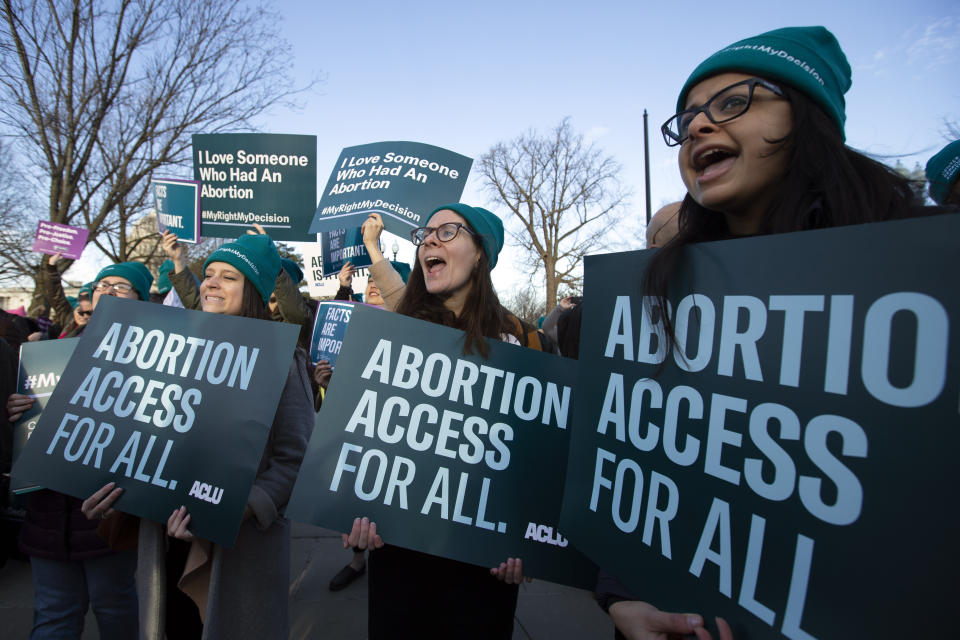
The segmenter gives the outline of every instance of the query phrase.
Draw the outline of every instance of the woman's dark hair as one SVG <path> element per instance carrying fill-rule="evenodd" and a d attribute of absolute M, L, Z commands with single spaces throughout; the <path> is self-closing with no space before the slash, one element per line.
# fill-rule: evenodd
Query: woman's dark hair
<path fill-rule="evenodd" d="M 772 153 L 789 153 L 787 168 L 778 194 L 761 221 L 759 235 L 799 231 L 897 219 L 910 216 L 912 207 L 923 204 L 912 187 L 912 182 L 888 167 L 846 146 L 835 123 L 803 93 L 781 83 L 782 90 L 792 106 L 793 128 L 784 139 L 767 141 L 778 146 Z M 655 297 L 657 309 L 665 309 L 671 275 L 687 246 L 693 243 L 733 238 L 722 213 L 702 207 L 687 193 L 679 210 L 679 232 L 651 258 L 643 278 L 643 295 Z M 671 353 L 675 340 L 672 321 L 667 313 L 662 313 L 667 342 L 667 354 Z"/>
<path fill-rule="evenodd" d="M 243 296 L 239 315 L 243 317 L 267 320 L 272 320 L 263 301 L 259 291 L 255 287 L 250 279 L 245 277 L 244 283 Z"/>
<path fill-rule="evenodd" d="M 420 261 L 416 260 L 402 297 L 396 309 L 396 313 L 463 330 L 465 334 L 463 351 L 465 355 L 477 352 L 486 358 L 489 350 L 483 338 L 499 339 L 503 333 L 511 333 L 513 329 L 510 322 L 508 312 L 501 305 L 492 284 L 489 262 L 475 234 L 473 240 L 476 247 L 480 249 L 480 259 L 470 276 L 470 292 L 459 317 L 444 306 L 444 297 L 429 293 L 426 287 Z"/>

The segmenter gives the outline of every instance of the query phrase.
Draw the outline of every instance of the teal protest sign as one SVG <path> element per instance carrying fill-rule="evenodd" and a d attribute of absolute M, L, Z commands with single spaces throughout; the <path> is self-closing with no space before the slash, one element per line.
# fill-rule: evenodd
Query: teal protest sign
<path fill-rule="evenodd" d="M 194 311 L 104 296 L 99 302 L 33 433 L 11 472 L 14 478 L 30 479 L 46 487 L 84 499 L 111 480 L 125 490 L 116 508 L 164 524 L 173 510 L 183 504 L 191 515 L 191 531 L 197 536 L 229 547 L 233 544 L 286 378 L 298 335 L 294 325 Z"/>
<path fill-rule="evenodd" d="M 288 507 L 289 518 L 346 531 L 357 516 L 370 516 L 378 525 L 385 542 L 484 566 L 494 566 L 509 557 L 523 558 L 524 574 L 592 589 L 597 569 L 571 546 L 557 528 L 571 417 L 571 386 L 575 362 L 501 342 L 489 341 L 489 359 L 462 355 L 462 332 L 357 304 L 353 311 L 347 334 Z"/>
<path fill-rule="evenodd" d="M 436 206 L 460 200 L 473 159 L 436 146 L 414 142 L 395 141 L 374 143 L 344 148 L 331 174 L 317 207 L 310 229 L 312 233 L 360 226 L 370 213 L 380 213 L 386 230 L 407 239 L 412 229 L 426 225 L 426 217 Z"/>
<path fill-rule="evenodd" d="M 202 235 L 206 237 L 236 238 L 256 223 L 262 225 L 275 240 L 314 242 L 315 236 L 308 229 L 316 203 L 316 136 L 273 134 L 198 134 L 192 136 L 194 167 L 194 178 L 202 182 Z"/>
<path fill-rule="evenodd" d="M 198 243 L 200 233 L 201 183 L 193 180 L 165 179 L 152 179 L 151 184 L 159 232 L 162 234 L 168 230 L 178 236 L 178 240 L 189 243 Z"/>
<path fill-rule="evenodd" d="M 314 365 L 324 359 L 330 363 L 332 369 L 336 368 L 336 363 L 349 322 L 355 305 L 350 302 L 339 302 L 327 301 L 318 304 L 312 332 L 310 356 Z"/>
<path fill-rule="evenodd" d="M 960 525 L 956 502 L 960 341 L 955 329 L 960 313 L 954 275 L 960 267 L 960 217 L 955 215 L 692 245 L 672 282 L 669 310 L 679 347 L 667 353 L 660 311 L 641 295 L 641 278 L 652 251 L 588 257 L 575 417 L 561 528 L 590 558 L 622 580 L 639 597 L 669 611 L 695 611 L 732 620 L 739 638 L 899 638 L 943 635 L 937 613 L 952 609 L 960 554 L 956 543 Z"/>
<path fill-rule="evenodd" d="M 320 233 L 322 264 L 322 276 L 337 275 L 346 262 L 351 262 L 356 269 L 372 266 L 372 260 L 364 246 L 361 229 L 356 228 L 338 229 Z"/>
<path fill-rule="evenodd" d="M 34 403 L 13 426 L 13 461 L 15 462 L 26 445 L 78 342 L 79 338 L 31 342 L 21 344 L 16 393 L 34 398 Z M 12 478 L 11 491 L 16 494 L 26 493 L 42 487 L 31 481 L 28 473 L 24 477 Z"/>

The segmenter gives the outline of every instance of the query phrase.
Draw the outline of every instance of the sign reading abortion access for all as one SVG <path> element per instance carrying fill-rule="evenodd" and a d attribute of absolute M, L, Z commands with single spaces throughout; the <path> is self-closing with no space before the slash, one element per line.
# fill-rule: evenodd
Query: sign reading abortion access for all
<path fill-rule="evenodd" d="M 71 356 L 80 338 L 27 342 L 21 344 L 16 393 L 29 396 L 34 399 L 34 403 L 13 426 L 13 441 L 12 458 L 15 463 L 35 429 L 39 419 Z M 42 488 L 27 477 L 15 478 L 10 487 L 13 493 L 25 493 Z"/>
<path fill-rule="evenodd" d="M 207 237 L 236 238 L 256 223 L 262 225 L 274 240 L 314 242 L 316 237 L 308 231 L 316 203 L 316 136 L 276 134 L 199 134 L 192 136 L 194 164 L 194 178 L 202 182 L 202 236 Z"/>
<path fill-rule="evenodd" d="M 40 220 L 37 229 L 32 251 L 50 255 L 61 253 L 64 257 L 75 260 L 79 259 L 85 246 L 88 235 L 88 229 L 81 227 L 77 227 Z"/>
<path fill-rule="evenodd" d="M 190 530 L 197 536 L 229 547 L 233 544 L 286 378 L 297 337 L 294 325 L 178 309 L 104 295 L 97 307 L 11 475 L 84 499 L 111 480 L 125 490 L 116 508 L 164 524 L 174 509 L 184 504 L 191 515 Z"/>
<path fill-rule="evenodd" d="M 672 285 L 669 310 L 679 346 L 667 355 L 660 314 L 641 294 L 641 278 L 652 251 L 587 257 L 585 287 L 590 303 L 584 309 L 575 419 L 561 528 L 597 564 L 618 576 L 639 597 L 667 611 L 694 611 L 732 621 L 736 638 L 894 638 L 944 636 L 939 614 L 953 609 L 960 558 L 960 513 L 956 508 L 960 340 L 954 327 L 960 316 L 955 276 L 960 270 L 960 215 L 944 216 L 692 245 Z"/>
<path fill-rule="evenodd" d="M 342 152 L 324 190 L 310 228 L 312 233 L 360 226 L 370 213 L 380 213 L 386 230 L 408 239 L 412 229 L 426 225 L 426 216 L 439 205 L 459 201 L 472 163 L 472 159 L 442 148 L 422 143 L 395 141 L 374 143 L 345 148 Z"/>
<path fill-rule="evenodd" d="M 386 542 L 491 568 L 509 557 L 522 557 L 525 574 L 592 589 L 597 569 L 575 550 L 557 528 L 566 460 L 574 361 L 500 342 L 488 341 L 489 358 L 463 355 L 462 332 L 356 304 L 339 357 L 287 510 L 289 518 L 346 532 L 356 516 L 370 516 Z"/>
<path fill-rule="evenodd" d="M 200 197 L 201 183 L 193 180 L 167 179 L 155 179 L 151 182 L 158 225 L 158 229 L 161 234 L 168 230 L 177 235 L 180 242 L 197 243 L 200 235 L 200 221 L 201 201 Z"/>

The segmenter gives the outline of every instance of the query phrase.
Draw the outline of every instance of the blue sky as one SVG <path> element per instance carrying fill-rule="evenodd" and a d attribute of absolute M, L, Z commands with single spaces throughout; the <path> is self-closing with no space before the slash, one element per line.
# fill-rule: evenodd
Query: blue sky
<path fill-rule="evenodd" d="M 441 146 L 476 159 L 498 141 L 512 139 L 531 128 L 545 132 L 569 115 L 572 125 L 623 165 L 623 180 L 635 192 L 629 209 L 635 222 L 643 220 L 643 109 L 649 112 L 653 209 L 684 195 L 676 166 L 676 151 L 663 145 L 658 126 L 673 113 L 678 90 L 695 66 L 714 51 L 741 38 L 784 26 L 823 24 L 836 35 L 853 69 L 853 87 L 847 95 L 847 141 L 852 147 L 910 165 L 924 162 L 944 144 L 944 119 L 960 122 L 960 4 L 953 0 L 845 2 L 815 0 L 799 3 L 740 1 L 734 3 L 489 0 L 483 3 L 370 1 L 349 3 L 279 0 L 274 4 L 282 19 L 279 29 L 293 47 L 292 72 L 302 82 L 321 73 L 326 79 L 304 97 L 300 111 L 277 110 L 261 120 L 262 131 L 318 135 L 318 181 L 322 187 L 342 147 L 384 140 L 413 140 Z M 519 279 L 509 247 L 493 277 L 503 294 Z M 467 203 L 489 205 L 473 173 L 462 199 Z M 403 242 L 400 258 L 412 258 L 412 247 Z M 632 247 L 642 247 L 642 236 L 636 235 Z M 492 209 L 506 218 L 507 211 L 494 205 Z M 635 224 L 628 235 L 640 234 Z"/>
<path fill-rule="evenodd" d="M 891 2 L 742 2 L 731 3 L 679 2 L 542 1 L 317 3 L 288 0 L 274 5 L 282 16 L 281 31 L 293 47 L 292 69 L 302 83 L 313 74 L 324 74 L 325 81 L 304 97 L 303 111 L 275 113 L 263 121 L 264 132 L 317 134 L 319 177 L 322 186 L 342 147 L 383 140 L 414 140 L 442 146 L 477 159 L 494 143 L 514 138 L 532 127 L 545 132 L 569 115 L 572 125 L 623 164 L 623 179 L 635 192 L 630 209 L 637 221 L 644 215 L 642 110 L 649 111 L 652 207 L 680 198 L 685 193 L 676 168 L 676 151 L 663 145 L 658 126 L 673 113 L 677 92 L 695 66 L 714 51 L 736 40 L 782 26 L 822 24 L 835 33 L 853 68 L 853 87 L 847 95 L 847 144 L 871 154 L 900 157 L 905 165 L 922 164 L 944 144 L 944 119 L 960 120 L 960 4 L 951 1 Z M 462 200 L 475 204 L 488 204 L 473 173 Z M 506 289 L 517 275 L 511 266 L 493 273 L 499 288 Z"/>

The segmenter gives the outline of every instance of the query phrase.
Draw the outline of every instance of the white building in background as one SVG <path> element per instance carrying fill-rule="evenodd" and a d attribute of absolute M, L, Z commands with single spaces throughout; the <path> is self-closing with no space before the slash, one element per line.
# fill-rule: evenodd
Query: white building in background
<path fill-rule="evenodd" d="M 33 295 L 34 288 L 18 287 L 0 287 L 0 308 L 6 311 L 11 311 L 22 306 L 25 310 L 29 308 Z M 63 280 L 63 286 L 65 295 L 69 297 L 78 295 L 82 283 L 76 283 Z"/>

